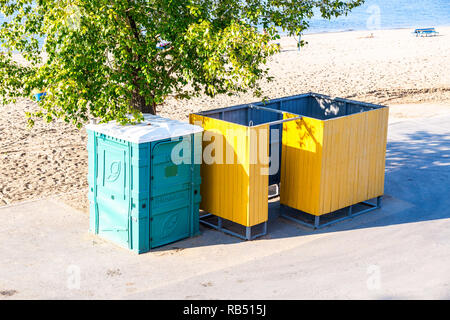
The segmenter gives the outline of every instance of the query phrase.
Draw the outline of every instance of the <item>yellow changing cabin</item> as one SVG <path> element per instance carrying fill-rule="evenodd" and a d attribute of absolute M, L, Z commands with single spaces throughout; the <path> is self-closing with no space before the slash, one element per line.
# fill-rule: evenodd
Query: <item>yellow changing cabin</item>
<path fill-rule="evenodd" d="M 378 208 L 384 191 L 384 176 L 388 113 L 388 107 L 331 97 L 313 93 L 309 93 L 269 101 L 212 110 L 190 115 L 191 123 L 202 126 L 204 130 L 203 152 L 204 162 L 201 167 L 202 183 L 202 196 L 201 209 L 219 218 L 216 224 L 206 223 L 228 233 L 237 234 L 224 228 L 222 219 L 234 222 L 246 227 L 246 240 L 266 233 L 268 215 L 268 185 L 279 185 L 282 217 L 316 228 Z M 263 223 L 263 231 L 252 237 L 251 227 Z M 215 160 L 205 161 L 210 150 Z M 320 224 L 320 217 L 325 215 L 325 223 Z M 240 160 L 231 164 L 227 159 Z M 220 155 L 213 153 L 223 149 Z M 376 199 L 374 203 L 369 200 Z"/>

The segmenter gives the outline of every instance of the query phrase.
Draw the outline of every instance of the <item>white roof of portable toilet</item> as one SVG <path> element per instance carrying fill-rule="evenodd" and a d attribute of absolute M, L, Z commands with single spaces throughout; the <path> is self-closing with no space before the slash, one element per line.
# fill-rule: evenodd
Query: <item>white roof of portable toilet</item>
<path fill-rule="evenodd" d="M 148 114 L 144 114 L 144 121 L 138 124 L 132 125 L 121 125 L 114 121 L 102 124 L 90 124 L 86 126 L 86 129 L 107 135 L 112 137 L 139 144 L 144 143 L 183 136 L 204 131 L 202 127 L 190 124 L 186 122 L 164 118 L 159 116 Z"/>

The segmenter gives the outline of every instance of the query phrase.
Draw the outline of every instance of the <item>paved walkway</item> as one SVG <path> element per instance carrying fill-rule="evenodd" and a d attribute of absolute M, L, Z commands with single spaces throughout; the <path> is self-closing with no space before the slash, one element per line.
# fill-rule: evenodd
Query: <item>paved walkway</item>
<path fill-rule="evenodd" d="M 380 299 L 401 298 L 450 299 L 450 114 L 425 119 L 416 117 L 402 121 L 395 121 L 389 126 L 385 197 L 383 209 L 314 232 L 277 217 L 278 205 L 275 201 L 270 206 L 269 235 L 256 241 L 246 242 L 203 227 L 201 236 L 172 244 L 143 255 L 135 255 L 88 233 L 88 217 L 54 200 L 49 199 L 0 208 L 0 299 L 41 298 L 80 298 L 84 299 L 107 298 L 183 299 L 188 298 L 237 299 L 241 298 L 284 299 L 303 298 Z"/>

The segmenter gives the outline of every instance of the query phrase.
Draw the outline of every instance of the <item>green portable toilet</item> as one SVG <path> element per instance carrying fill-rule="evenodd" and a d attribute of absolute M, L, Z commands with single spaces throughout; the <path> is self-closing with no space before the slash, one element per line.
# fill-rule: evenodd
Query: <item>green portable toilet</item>
<path fill-rule="evenodd" d="M 120 125 L 113 121 L 105 124 L 91 124 L 87 126 L 88 138 L 89 170 L 90 231 L 138 253 L 146 252 L 153 248 L 199 234 L 200 176 L 200 168 L 202 148 L 202 127 L 153 115 L 144 115 L 144 121 L 136 125 Z"/>

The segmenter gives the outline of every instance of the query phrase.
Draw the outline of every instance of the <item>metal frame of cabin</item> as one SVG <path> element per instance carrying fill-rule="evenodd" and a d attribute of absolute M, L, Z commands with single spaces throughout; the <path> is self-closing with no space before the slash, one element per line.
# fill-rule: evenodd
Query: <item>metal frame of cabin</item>
<path fill-rule="evenodd" d="M 347 215 L 344 217 L 337 218 L 325 223 L 320 224 L 320 218 L 326 216 L 331 216 L 344 209 L 337 210 L 324 215 L 319 216 L 315 216 L 305 212 L 297 210 L 293 208 L 280 204 L 280 216 L 286 219 L 304 226 L 315 229 L 320 229 L 342 221 L 350 219 L 355 217 L 372 211 L 381 208 L 382 195 L 376 198 L 376 204 L 365 201 L 347 207 Z M 302 214 L 298 216 L 304 215 L 308 217 L 314 217 L 314 223 L 309 223 L 304 220 L 294 217 L 286 212 L 286 208 Z M 357 205 L 363 205 L 369 208 L 354 212 L 353 211 L 353 207 Z"/>
<path fill-rule="evenodd" d="M 263 236 L 267 234 L 267 221 L 257 225 L 248 227 L 249 226 L 243 226 L 240 224 L 221 217 L 215 215 L 210 213 L 207 213 L 199 217 L 199 222 L 203 224 L 225 233 L 239 238 L 243 240 L 253 240 L 256 238 Z M 245 230 L 245 235 L 240 234 L 232 231 L 223 227 L 223 221 L 226 221 L 233 225 L 242 226 Z M 262 225 L 263 230 L 259 233 L 252 236 L 252 229 Z M 211 217 L 217 217 L 217 224 L 212 223 L 204 220 Z"/>

